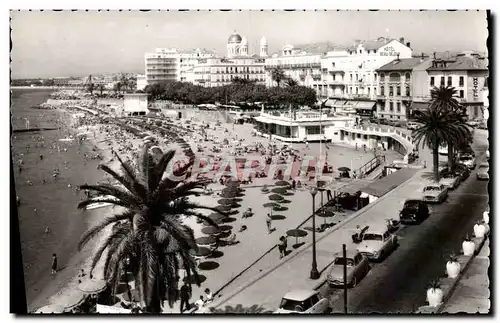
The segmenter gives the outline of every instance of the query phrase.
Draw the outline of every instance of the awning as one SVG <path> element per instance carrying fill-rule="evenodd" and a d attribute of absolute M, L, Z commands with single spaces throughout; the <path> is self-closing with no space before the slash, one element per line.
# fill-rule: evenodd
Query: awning
<path fill-rule="evenodd" d="M 411 106 L 411 109 L 414 110 L 426 110 L 429 105 L 428 103 L 424 102 L 413 102 Z"/>
<path fill-rule="evenodd" d="M 403 168 L 389 175 L 370 184 L 361 189 L 361 191 L 368 194 L 373 196 L 380 197 L 397 187 L 407 180 L 411 178 L 419 170 L 412 168 Z"/>
<path fill-rule="evenodd" d="M 356 109 L 371 110 L 372 110 L 375 104 L 375 102 L 367 101 L 358 101 L 357 106 L 356 104 Z"/>

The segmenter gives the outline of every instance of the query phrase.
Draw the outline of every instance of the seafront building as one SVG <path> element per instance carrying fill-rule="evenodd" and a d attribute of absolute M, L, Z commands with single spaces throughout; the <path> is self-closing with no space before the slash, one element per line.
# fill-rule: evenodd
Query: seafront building
<path fill-rule="evenodd" d="M 207 87 L 216 87 L 230 84 L 236 78 L 244 79 L 258 83 L 264 84 L 265 78 L 264 66 L 267 55 L 267 40 L 263 37 L 260 41 L 259 54 L 250 54 L 249 44 L 247 39 L 234 32 L 229 38 L 227 44 L 227 57 L 219 57 L 199 58 L 186 73 L 186 81 L 199 85 Z"/>
<path fill-rule="evenodd" d="M 410 108 L 412 104 L 413 88 L 413 69 L 425 62 L 425 58 L 416 58 L 396 59 L 389 63 L 384 65 L 376 70 L 378 77 L 378 91 L 376 109 L 376 115 L 378 118 L 399 121 L 406 121 L 410 116 Z"/>
<path fill-rule="evenodd" d="M 203 49 L 199 49 L 183 51 L 178 50 L 175 48 L 170 49 L 162 48 L 157 48 L 155 52 L 150 52 L 145 54 L 145 73 L 147 85 L 165 81 L 187 81 L 187 73 L 198 63 L 198 59 L 203 59 L 213 57 L 215 56 L 215 52 Z"/>

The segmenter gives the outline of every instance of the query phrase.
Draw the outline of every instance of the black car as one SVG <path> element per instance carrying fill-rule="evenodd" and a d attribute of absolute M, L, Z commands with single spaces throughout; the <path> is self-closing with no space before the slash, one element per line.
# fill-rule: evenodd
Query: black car
<path fill-rule="evenodd" d="M 470 175 L 470 171 L 468 167 L 460 163 L 457 163 L 455 166 L 454 172 L 460 179 L 462 181 L 466 180 Z M 451 171 L 447 168 L 449 167 L 444 167 L 441 172 L 441 176 L 442 176 L 450 172 Z"/>
<path fill-rule="evenodd" d="M 409 199 L 405 201 L 403 209 L 400 212 L 400 219 L 401 223 L 406 224 L 419 224 L 428 217 L 430 213 L 428 207 L 426 203 L 420 200 L 414 199 Z"/>

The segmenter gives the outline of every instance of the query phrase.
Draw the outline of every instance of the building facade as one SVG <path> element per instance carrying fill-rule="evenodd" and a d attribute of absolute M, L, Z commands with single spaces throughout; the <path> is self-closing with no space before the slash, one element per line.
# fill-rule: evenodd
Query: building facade
<path fill-rule="evenodd" d="M 409 58 L 405 59 L 397 59 L 383 66 L 376 70 L 378 77 L 378 91 L 376 109 L 376 114 L 378 118 L 399 121 L 404 121 L 408 119 L 413 95 L 413 69 L 425 61 L 421 58 Z"/>
<path fill-rule="evenodd" d="M 431 59 L 425 71 L 427 74 L 424 84 L 424 73 L 421 69 L 417 72 L 421 74 L 420 82 L 421 86 L 415 94 L 414 92 L 412 108 L 417 109 L 421 109 L 426 107 L 431 98 L 430 95 L 432 88 L 442 85 L 454 87 L 457 91 L 457 99 L 466 109 L 467 115 L 469 119 L 486 119 L 488 115 L 487 110 L 489 106 L 487 95 L 488 91 L 488 86 L 487 81 L 489 73 L 487 68 L 488 64 L 486 59 L 478 54 L 471 52 L 464 52 L 453 57 L 447 58 Z"/>
<path fill-rule="evenodd" d="M 361 114 L 372 114 L 375 105 L 378 92 L 378 82 L 376 70 L 386 64 L 397 58 L 404 59 L 412 57 L 412 50 L 409 43 L 404 43 L 404 37 L 398 40 L 381 37 L 375 40 L 365 41 L 355 41 L 354 46 L 347 48 L 342 48 L 329 52 L 322 59 L 322 85 L 317 86 L 320 97 L 327 97 L 330 99 L 326 104 L 336 109 L 341 110 L 346 106 L 357 111 Z"/>
<path fill-rule="evenodd" d="M 189 71 L 196 65 L 199 59 L 209 58 L 215 56 L 214 52 L 202 49 L 198 49 L 187 51 L 180 51 L 174 48 L 170 49 L 161 48 L 157 48 L 155 52 L 147 53 L 145 55 L 145 72 L 147 85 L 165 81 L 187 81 Z"/>

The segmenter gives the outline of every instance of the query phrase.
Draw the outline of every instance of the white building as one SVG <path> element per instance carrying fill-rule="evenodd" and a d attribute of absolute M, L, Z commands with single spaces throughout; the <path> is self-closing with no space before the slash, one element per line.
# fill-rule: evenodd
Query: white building
<path fill-rule="evenodd" d="M 297 48 L 292 45 L 285 45 L 279 54 L 275 54 L 265 60 L 266 75 L 266 85 L 270 87 L 276 85 L 276 83 L 272 76 L 273 70 L 279 68 L 283 70 L 286 78 L 293 79 L 300 85 L 311 87 L 316 89 L 318 84 L 321 84 L 321 54 L 312 54 Z"/>
<path fill-rule="evenodd" d="M 123 109 L 122 113 L 127 116 L 145 115 L 148 111 L 148 103 L 147 94 L 141 93 L 136 93 L 132 94 L 124 94 Z"/>
<path fill-rule="evenodd" d="M 376 69 L 390 62 L 399 57 L 401 59 L 412 57 L 412 50 L 409 43 L 404 44 L 404 37 L 397 40 L 380 37 L 376 40 L 366 41 L 356 41 L 354 46 L 343 49 L 339 49 L 329 52 L 322 59 L 321 65 L 323 78 L 322 85 L 318 85 L 317 90 L 320 97 L 327 97 L 331 99 L 327 104 L 337 109 L 343 109 L 344 105 L 348 104 L 353 105 L 356 110 L 372 110 L 375 105 L 377 93 L 377 76 Z"/>
<path fill-rule="evenodd" d="M 186 81 L 207 87 L 213 87 L 226 85 L 231 83 L 234 78 L 240 78 L 264 84 L 265 80 L 265 74 L 264 70 L 265 56 L 267 56 L 267 41 L 263 37 L 260 42 L 260 56 L 256 54 L 250 55 L 248 43 L 247 39 L 234 32 L 228 39 L 227 48 L 227 57 L 217 57 L 201 58 L 196 60 L 196 64 L 186 73 Z"/>
<path fill-rule="evenodd" d="M 144 90 L 147 85 L 147 80 L 146 75 L 138 74 L 137 77 L 136 86 L 136 90 Z"/>
<path fill-rule="evenodd" d="M 145 72 L 147 85 L 153 84 L 158 82 L 167 81 L 187 81 L 187 72 L 191 70 L 197 63 L 198 59 L 213 57 L 215 56 L 215 52 L 199 49 L 184 51 L 180 51 L 174 48 L 170 49 L 161 48 L 157 48 L 155 52 L 145 53 Z"/>

